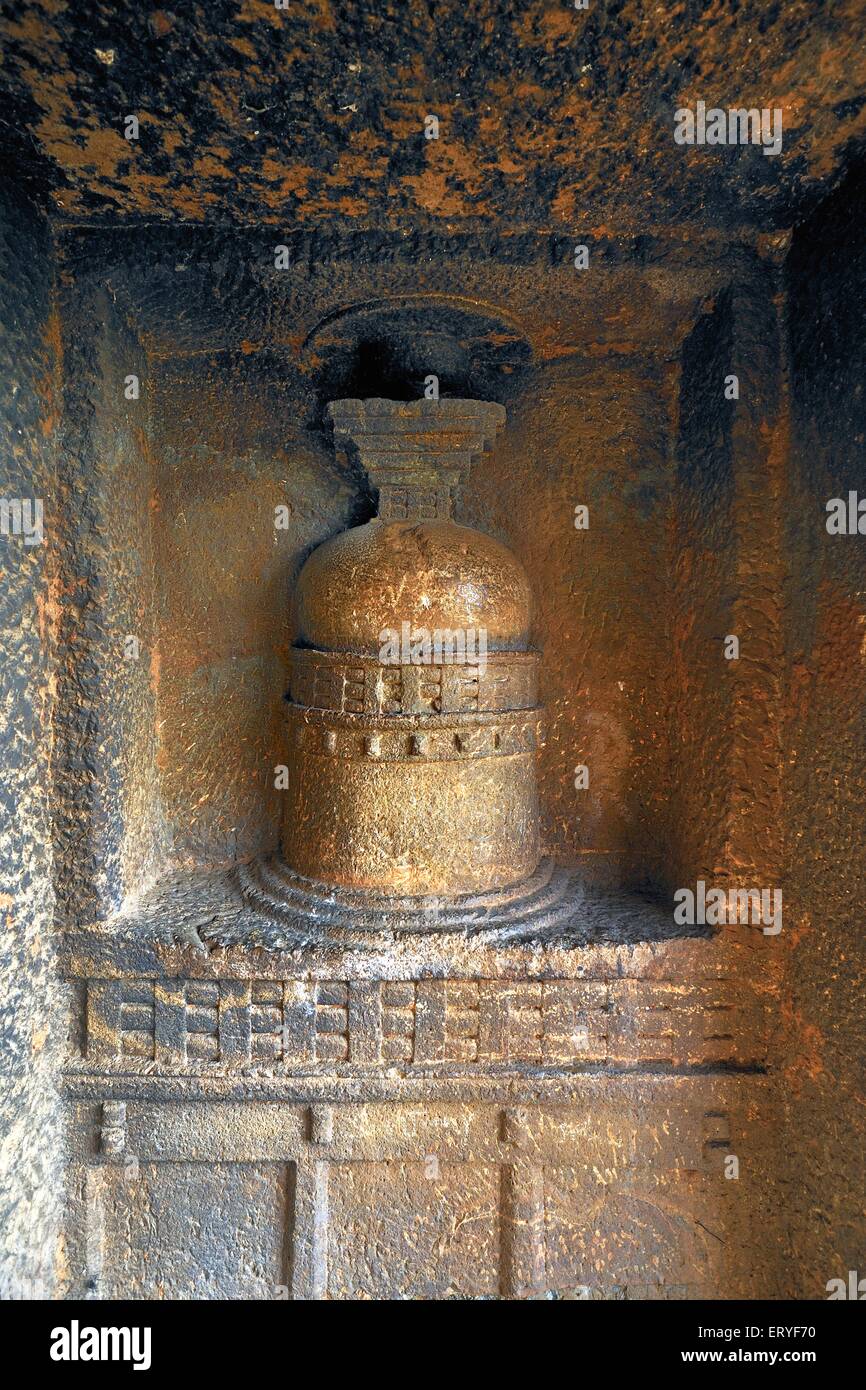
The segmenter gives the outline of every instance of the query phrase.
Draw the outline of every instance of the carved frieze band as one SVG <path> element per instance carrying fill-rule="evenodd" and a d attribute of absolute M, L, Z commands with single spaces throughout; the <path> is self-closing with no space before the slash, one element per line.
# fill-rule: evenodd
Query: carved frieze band
<path fill-rule="evenodd" d="M 482 1067 L 502 1063 L 527 1063 L 555 1067 L 599 1064 L 654 1067 L 753 1065 L 764 1058 L 763 1016 L 759 998 L 723 979 L 688 985 L 637 980 L 579 981 L 441 980 L 398 981 L 355 980 L 91 981 L 88 987 L 87 1060 L 99 1064 L 143 1060 L 149 1066 L 211 1063 L 226 1066 L 265 1064 L 287 1067 L 457 1064 Z"/>
<path fill-rule="evenodd" d="M 449 519 L 452 513 L 453 489 L 448 486 L 428 486 L 396 485 L 384 482 L 380 477 L 378 513 L 381 519 L 396 520 L 440 520 Z"/>
<path fill-rule="evenodd" d="M 533 709 L 537 702 L 537 678 L 538 656 L 534 653 L 489 653 L 484 663 L 454 661 L 441 664 L 382 664 L 373 659 L 297 648 L 292 654 L 290 696 L 295 705 L 347 714 L 372 715 L 444 714 Z"/>
<path fill-rule="evenodd" d="M 427 721 L 415 716 L 395 716 L 390 719 L 367 720 L 364 716 L 338 715 L 334 713 L 303 709 L 289 704 L 287 711 L 288 722 L 293 726 L 292 747 L 299 752 L 360 761 L 448 761 L 531 753 L 542 745 L 545 729 L 543 716 L 538 711 L 444 717 Z"/>

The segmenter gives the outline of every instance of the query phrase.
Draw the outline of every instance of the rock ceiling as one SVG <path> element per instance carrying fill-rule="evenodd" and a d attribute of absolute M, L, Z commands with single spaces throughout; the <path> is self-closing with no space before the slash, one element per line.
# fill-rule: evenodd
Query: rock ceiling
<path fill-rule="evenodd" d="M 3 4 L 0 86 L 6 165 L 49 190 L 55 215 L 69 223 L 134 219 L 304 227 L 336 222 L 359 227 L 395 228 L 425 225 L 451 231 L 494 222 L 507 228 L 614 234 L 690 226 L 769 229 L 789 226 L 853 165 L 866 132 L 866 53 L 863 0 L 740 3 L 736 0 L 590 0 L 582 11 L 570 0 L 346 0 L 285 0 L 286 10 L 267 0 L 212 0 L 166 6 L 33 0 Z M 681 146 L 673 141 L 674 111 L 700 102 L 719 107 L 781 108 L 784 132 L 782 152 L 774 158 L 756 147 Z M 430 114 L 439 118 L 439 139 L 426 139 L 423 125 Z M 139 140 L 124 138 L 129 114 L 139 119 Z"/>

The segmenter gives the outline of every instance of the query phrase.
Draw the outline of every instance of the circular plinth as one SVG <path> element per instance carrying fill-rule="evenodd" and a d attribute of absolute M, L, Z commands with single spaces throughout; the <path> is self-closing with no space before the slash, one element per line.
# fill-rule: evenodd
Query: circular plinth
<path fill-rule="evenodd" d="M 574 913 L 573 875 L 545 859 L 531 876 L 508 888 L 453 897 L 423 896 L 393 896 L 335 888 L 299 875 L 277 856 L 238 866 L 234 873 L 241 893 L 248 905 L 305 943 L 375 946 L 385 938 L 389 941 L 403 935 L 436 933 L 490 934 L 502 941 L 537 936 L 567 922 Z"/>

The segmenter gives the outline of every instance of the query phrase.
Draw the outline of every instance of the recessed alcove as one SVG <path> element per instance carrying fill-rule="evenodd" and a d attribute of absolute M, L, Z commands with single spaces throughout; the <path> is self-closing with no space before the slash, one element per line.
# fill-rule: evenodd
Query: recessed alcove
<path fill-rule="evenodd" d="M 82 251 L 93 235 L 69 230 L 60 248 L 69 272 L 62 323 L 88 377 L 85 422 L 78 375 L 66 429 L 83 440 L 70 454 L 69 498 L 85 487 L 91 495 L 99 563 L 89 539 L 79 543 L 105 583 L 90 596 L 100 629 L 94 648 L 96 739 L 124 813 L 112 818 L 93 789 L 88 840 L 102 848 L 89 888 L 68 893 L 71 927 L 107 919 L 163 880 L 211 868 L 217 873 L 277 849 L 280 803 L 273 768 L 286 761 L 283 711 L 295 575 L 314 545 L 370 514 L 370 486 L 320 418 L 325 400 L 350 389 L 411 399 L 428 365 L 444 398 L 483 390 L 506 406 L 507 427 L 469 475 L 460 494 L 458 517 L 507 543 L 523 562 L 535 596 L 533 644 L 542 654 L 541 681 L 550 730 L 539 760 L 543 839 L 554 860 L 597 886 L 632 893 L 648 939 L 664 933 L 671 887 L 717 870 L 729 811 L 722 756 L 708 756 L 700 813 L 680 814 L 691 785 L 691 750 L 714 737 L 735 758 L 735 731 L 722 719 L 707 720 L 708 699 L 723 711 L 735 684 L 720 649 L 739 595 L 724 553 L 736 544 L 728 402 L 706 411 L 706 387 L 733 353 L 732 280 L 710 255 L 668 312 L 664 338 L 644 316 L 644 301 L 660 294 L 659 272 L 611 258 L 606 323 L 627 317 L 643 341 L 640 355 L 604 345 L 571 267 L 553 264 L 546 244 L 532 261 L 526 249 L 511 295 L 501 292 L 508 263 L 485 271 L 502 303 L 483 297 L 472 246 L 456 243 L 447 276 L 464 255 L 475 295 L 397 292 L 406 271 L 397 255 L 384 272 L 366 264 L 364 246 L 348 241 L 329 290 L 327 266 L 298 286 L 311 328 L 293 339 L 271 300 L 272 274 L 253 292 L 257 263 L 239 275 L 240 244 L 222 263 L 233 267 L 227 285 L 201 275 L 212 254 L 205 235 L 188 234 L 181 260 L 174 234 L 149 233 L 147 258 L 127 232 L 101 236 L 99 264 L 91 269 Z M 689 656 L 676 622 L 678 608 L 691 611 L 696 595 L 701 637 L 718 646 L 719 668 L 682 680 Z M 683 542 L 699 547 L 701 569 L 682 576 Z M 356 299 L 328 306 L 351 266 Z M 141 397 L 126 401 L 122 383 L 137 365 Z M 736 274 L 760 285 L 761 265 L 745 260 Z M 574 789 L 579 764 L 593 768 L 589 790 Z M 139 660 L 123 660 L 123 642 L 131 635 L 139 642 Z M 589 529 L 574 527 L 578 505 L 589 507 Z M 267 319 L 272 343 L 259 343 L 256 326 Z M 82 875 L 83 857 L 70 854 L 70 874 Z M 251 337 L 237 341 L 241 316 Z"/>

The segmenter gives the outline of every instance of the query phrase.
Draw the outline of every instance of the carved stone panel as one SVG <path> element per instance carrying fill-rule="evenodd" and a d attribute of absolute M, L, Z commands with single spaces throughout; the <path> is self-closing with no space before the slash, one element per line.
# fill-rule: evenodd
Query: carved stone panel
<path fill-rule="evenodd" d="M 97 1285 L 100 1297 L 111 1299 L 271 1299 L 288 1295 L 287 1254 L 291 1233 L 294 1182 L 291 1168 L 284 1164 L 169 1162 L 134 1163 L 100 1169 L 97 1187 L 100 1212 L 89 1212 L 91 1221 L 101 1222 L 102 1259 Z"/>
<path fill-rule="evenodd" d="M 495 1296 L 499 1291 L 500 1237 L 499 1169 L 493 1165 L 441 1162 L 432 1155 L 425 1161 L 338 1164 L 330 1171 L 328 1293 L 331 1298 L 430 1298 Z"/>

